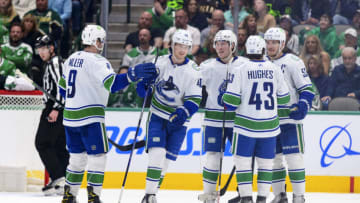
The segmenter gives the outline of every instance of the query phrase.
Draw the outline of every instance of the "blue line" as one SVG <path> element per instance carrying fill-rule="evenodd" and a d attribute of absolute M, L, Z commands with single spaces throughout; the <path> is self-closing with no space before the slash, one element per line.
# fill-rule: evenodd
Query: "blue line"
<path fill-rule="evenodd" d="M 272 120 L 277 118 L 277 115 L 274 116 L 270 118 L 265 118 L 261 119 L 255 118 L 250 117 L 239 114 L 236 114 L 236 116 L 242 117 L 248 119 L 256 121 L 265 121 Z"/>
<path fill-rule="evenodd" d="M 110 75 L 106 76 L 102 82 L 104 84 L 107 79 L 116 74 L 112 73 Z"/>
<path fill-rule="evenodd" d="M 105 108 L 105 106 L 100 104 L 91 104 L 93 105 L 80 106 L 82 107 L 74 108 L 70 108 L 66 107 L 65 110 L 76 110 L 89 107 L 100 107 Z"/>
<path fill-rule="evenodd" d="M 90 117 L 85 117 L 87 118 L 73 120 L 64 118 L 65 121 L 73 122 L 77 122 L 82 121 L 87 119 L 96 118 L 104 118 L 104 116 L 88 116 Z"/>
<path fill-rule="evenodd" d="M 288 169 L 289 172 L 304 171 L 305 171 L 305 168 L 301 169 Z"/>
<path fill-rule="evenodd" d="M 297 88 L 298 91 L 305 88 L 309 86 L 312 86 L 312 84 L 307 84 L 299 88 Z"/>
<path fill-rule="evenodd" d="M 204 166 L 204 170 L 215 173 L 218 173 L 219 171 L 220 170 L 215 170 L 209 169 L 205 167 Z"/>
<path fill-rule="evenodd" d="M 204 180 L 202 181 L 213 185 L 217 184 L 215 183 L 217 182 L 210 182 L 206 180 Z"/>
<path fill-rule="evenodd" d="M 68 171 L 72 173 L 80 174 L 86 172 L 84 170 L 82 171 L 73 171 L 69 169 L 65 169 Z"/>
<path fill-rule="evenodd" d="M 247 131 L 252 132 L 273 132 L 279 129 L 279 125 L 277 128 L 270 130 L 266 130 L 260 131 L 262 130 L 258 131 L 248 129 L 235 125 L 234 127 Z"/>

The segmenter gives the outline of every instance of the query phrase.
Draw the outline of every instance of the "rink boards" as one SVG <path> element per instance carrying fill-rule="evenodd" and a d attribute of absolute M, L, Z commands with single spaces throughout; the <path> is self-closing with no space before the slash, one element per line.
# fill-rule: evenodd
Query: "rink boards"
<path fill-rule="evenodd" d="M 360 114 L 345 112 L 311 112 L 304 121 L 305 147 L 305 160 L 307 188 L 307 192 L 353 192 L 360 193 Z M 42 176 L 43 168 L 34 145 L 34 139 L 40 114 L 40 111 L 5 111 L 1 110 L 1 119 L 2 139 L 0 145 L 1 154 L 5 155 L 0 161 L 0 165 L 27 166 L 28 176 Z M 203 113 L 197 113 L 193 117 L 188 128 L 187 135 L 182 147 L 178 160 L 170 165 L 168 172 L 163 183 L 163 188 L 169 189 L 202 190 L 202 168 L 205 158 L 202 146 L 202 136 L 203 132 L 202 123 Z M 107 109 L 106 114 L 107 136 L 121 145 L 131 143 L 135 133 L 140 111 L 131 109 Z M 105 188 L 117 188 L 121 187 L 122 180 L 130 152 L 121 152 L 110 145 L 104 185 Z M 144 148 L 135 151 L 131 165 L 126 187 L 136 189 L 144 188 L 147 164 L 147 155 Z M 224 183 L 233 166 L 229 143 L 227 143 L 223 165 L 224 174 L 222 183 Z M 138 141 L 145 138 L 147 112 L 145 112 L 141 128 L 138 137 Z M 233 191 L 236 187 L 234 177 L 229 189 Z M 287 190 L 291 191 L 290 183 Z"/>

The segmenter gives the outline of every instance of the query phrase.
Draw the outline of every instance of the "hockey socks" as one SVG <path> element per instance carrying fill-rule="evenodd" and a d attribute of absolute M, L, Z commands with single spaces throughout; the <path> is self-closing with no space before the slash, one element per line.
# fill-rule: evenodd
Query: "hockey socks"
<path fill-rule="evenodd" d="M 236 175 L 239 192 L 241 197 L 252 196 L 252 192 L 253 174 L 251 166 L 252 164 L 252 157 L 247 157 L 239 156 L 235 155 L 234 160 L 236 167 Z M 257 177 L 258 196 L 267 197 L 270 191 L 271 184 L 272 180 L 272 165 L 273 159 L 265 159 L 256 157 L 258 168 L 258 179 Z"/>
<path fill-rule="evenodd" d="M 258 174 L 257 181 L 258 193 L 258 197 L 265 197 L 265 198 L 269 195 L 272 181 L 272 173 L 273 159 L 268 159 L 260 158 L 256 157 L 256 159 L 258 167 Z"/>
<path fill-rule="evenodd" d="M 87 182 L 88 186 L 92 186 L 93 190 L 93 191 L 96 195 L 100 196 L 103 184 L 104 178 L 104 172 L 106 164 L 106 154 L 102 153 L 104 154 L 90 155 L 88 157 L 88 163 Z"/>
<path fill-rule="evenodd" d="M 83 153 L 70 153 L 69 164 L 66 170 L 66 184 L 70 187 L 69 194 L 70 192 L 73 196 L 77 196 L 78 192 L 79 189 L 83 179 L 84 172 L 87 162 L 87 155 L 84 151 Z"/>
<path fill-rule="evenodd" d="M 148 153 L 149 161 L 148 166 L 146 180 L 146 188 L 145 190 L 146 194 L 156 194 L 160 183 L 161 174 L 165 159 L 166 153 L 165 149 L 159 147 L 149 148 Z"/>
<path fill-rule="evenodd" d="M 302 154 L 298 153 L 294 154 L 284 155 L 288 165 L 288 172 L 289 176 L 293 189 L 293 193 L 296 195 L 303 195 L 305 192 L 305 171 Z M 281 193 L 282 192 L 286 192 L 285 190 L 285 186 L 286 170 L 283 163 L 283 155 L 281 154 L 277 154 L 275 159 L 274 161 L 273 178 L 272 176 L 273 181 L 272 186 L 274 194 L 277 195 Z"/>
<path fill-rule="evenodd" d="M 234 161 L 236 168 L 236 177 L 239 193 L 241 197 L 251 197 L 252 195 L 252 191 L 253 175 L 251 166 L 252 164 L 252 158 L 250 157 L 246 157 L 235 155 L 234 157 Z"/>
<path fill-rule="evenodd" d="M 207 194 L 211 194 L 216 191 L 216 186 L 219 173 L 220 163 L 220 159 L 221 153 L 219 152 L 206 152 L 206 161 L 205 165 L 203 169 L 203 181 L 204 193 Z"/>
<path fill-rule="evenodd" d="M 292 186 L 293 190 L 293 194 L 299 196 L 304 195 L 305 191 L 305 170 L 304 166 L 303 155 L 300 153 L 295 153 L 297 154 L 293 154 L 285 155 L 285 158 L 288 164 L 288 172 L 289 176 Z"/>

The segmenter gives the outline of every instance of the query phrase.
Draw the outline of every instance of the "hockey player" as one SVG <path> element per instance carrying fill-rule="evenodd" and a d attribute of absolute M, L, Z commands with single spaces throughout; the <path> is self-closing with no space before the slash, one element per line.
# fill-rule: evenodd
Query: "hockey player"
<path fill-rule="evenodd" d="M 148 123 L 147 138 L 147 150 L 149 159 L 147 173 L 145 195 L 141 203 L 157 203 L 156 194 L 168 167 L 170 161 L 176 161 L 177 157 L 186 134 L 186 123 L 197 110 L 201 100 L 201 87 L 200 72 L 195 62 L 185 57 L 191 49 L 192 41 L 191 36 L 188 31 L 179 28 L 173 35 L 171 44 L 172 54 L 162 56 L 158 58 L 156 66 L 159 70 L 159 75 L 156 79 Z M 138 88 L 143 86 L 138 85 Z"/>
<path fill-rule="evenodd" d="M 279 112 L 281 133 L 277 138 L 276 156 L 274 161 L 273 176 L 273 182 L 272 186 L 275 198 L 271 203 L 288 203 L 285 188 L 286 169 L 282 159 L 284 154 L 288 166 L 288 170 L 293 189 L 293 203 L 300 203 L 304 202 L 305 184 L 305 171 L 303 158 L 304 148 L 304 142 L 302 122 L 311 106 L 314 95 L 312 84 L 308 75 L 304 64 L 300 58 L 292 54 L 283 54 L 282 51 L 285 45 L 285 32 L 280 28 L 270 28 L 265 34 L 266 45 L 268 58 L 282 69 L 291 97 L 289 104 L 279 107 Z M 290 109 L 295 110 L 290 112 Z"/>
<path fill-rule="evenodd" d="M 252 203 L 252 180 L 253 176 L 251 167 L 252 163 L 252 156 L 255 156 L 258 167 L 258 177 L 257 181 L 258 187 L 258 194 L 256 203 L 265 203 L 271 187 L 272 168 L 273 160 L 275 156 L 276 136 L 280 133 L 279 122 L 277 111 L 277 106 L 285 104 L 289 101 L 289 93 L 280 68 L 269 61 L 264 61 L 263 56 L 265 52 L 265 41 L 259 36 L 251 36 L 247 39 L 246 46 L 246 51 L 247 55 L 250 60 L 246 62 L 238 68 L 233 69 L 232 74 L 233 80 L 230 80 L 226 91 L 223 98 L 226 107 L 230 110 L 236 110 L 236 114 L 234 122 L 234 134 L 232 146 L 232 151 L 236 168 L 236 174 L 239 193 L 241 197 L 240 203 Z"/>
<path fill-rule="evenodd" d="M 234 33 L 229 30 L 220 30 L 215 36 L 213 46 L 217 53 L 218 57 L 204 61 L 200 66 L 202 77 L 202 85 L 206 86 L 207 97 L 204 124 L 205 128 L 204 149 L 206 152 L 206 161 L 203 170 L 203 178 L 204 194 L 199 196 L 199 200 L 204 200 L 205 203 L 210 203 L 215 202 L 217 196 L 216 191 L 216 185 L 219 173 L 220 166 L 221 148 L 222 140 L 224 135 L 224 142 L 226 138 L 231 141 L 233 132 L 233 120 L 235 116 L 235 111 L 228 111 L 224 112 L 224 105 L 222 101 L 222 97 L 225 92 L 228 81 L 231 80 L 230 73 L 233 68 L 240 66 L 247 59 L 243 57 L 234 57 L 233 55 L 236 50 L 237 43 L 237 39 Z"/>
<path fill-rule="evenodd" d="M 84 28 L 81 36 L 82 42 L 85 46 L 84 51 L 78 51 L 73 54 L 66 60 L 63 75 L 59 83 L 61 91 L 66 98 L 63 123 L 65 126 L 67 145 L 70 156 L 69 164 L 66 171 L 66 183 L 64 189 L 63 203 L 71 203 L 76 202 L 76 197 L 83 178 L 84 172 L 87 165 L 87 180 L 88 202 L 95 203 L 100 203 L 99 197 L 101 192 L 104 177 L 104 173 L 106 162 L 106 153 L 109 151 L 105 127 L 105 107 L 107 103 L 109 92 L 115 92 L 127 86 L 130 82 L 134 82 L 140 79 L 149 80 L 156 77 L 156 69 L 153 63 L 140 64 L 130 69 L 128 74 L 115 74 L 108 60 L 98 54 L 103 50 L 106 34 L 104 29 L 100 26 L 96 25 L 89 25 Z"/>

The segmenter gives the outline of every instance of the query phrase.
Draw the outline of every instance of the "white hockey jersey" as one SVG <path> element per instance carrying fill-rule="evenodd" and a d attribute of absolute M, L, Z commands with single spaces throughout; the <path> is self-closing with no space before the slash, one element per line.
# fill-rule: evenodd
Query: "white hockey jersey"
<path fill-rule="evenodd" d="M 183 105 L 186 100 L 194 102 L 198 107 L 201 101 L 201 94 L 202 92 L 200 76 L 201 76 L 199 69 L 195 62 L 187 58 L 183 64 L 179 65 L 174 64 L 171 59 L 171 55 L 165 55 L 159 57 L 157 61 L 156 66 L 159 70 L 159 75 L 156 80 L 155 85 L 155 91 L 153 95 L 151 106 L 150 108 L 151 112 L 164 119 L 168 120 L 171 113 L 173 113 L 177 107 Z"/>
<path fill-rule="evenodd" d="M 124 55 L 122 63 L 123 66 L 128 66 L 133 67 L 139 64 L 152 62 L 156 56 L 156 47 L 150 47 L 149 51 L 146 52 L 139 49 L 139 47 L 135 47 L 126 54 Z"/>
<path fill-rule="evenodd" d="M 115 74 L 108 60 L 101 55 L 83 51 L 78 51 L 73 54 L 65 61 L 64 66 L 63 75 L 59 83 L 59 86 L 66 91 L 66 96 L 65 107 L 63 117 L 64 117 L 63 124 L 66 126 L 73 126 L 71 127 L 81 126 L 96 122 L 105 122 L 104 115 L 105 117 L 105 108 L 108 101 L 109 92 L 115 78 Z"/>
<path fill-rule="evenodd" d="M 224 113 L 224 107 L 221 103 L 222 98 L 219 92 L 225 92 L 227 83 L 226 79 L 229 81 L 230 79 L 232 69 L 241 65 L 249 59 L 242 57 L 234 57 L 232 61 L 228 64 L 223 63 L 219 58 L 215 58 L 209 59 L 200 64 L 200 67 L 202 79 L 202 85 L 206 86 L 206 90 L 208 95 L 205 108 L 205 114 L 204 118 L 203 125 L 208 126 L 218 127 L 222 127 L 223 123 Z M 235 111 L 229 111 L 229 110 L 225 112 L 225 127 L 233 127 L 233 123 L 235 115 Z M 226 73 L 229 75 L 226 77 Z"/>
<path fill-rule="evenodd" d="M 280 124 L 285 124 L 289 123 L 298 124 L 302 123 L 302 120 L 297 121 L 289 118 L 290 110 L 290 106 L 293 104 L 298 103 L 299 99 L 299 95 L 302 91 L 306 91 L 310 92 L 314 94 L 313 86 L 309 77 L 307 73 L 305 65 L 302 60 L 298 57 L 292 54 L 284 54 L 279 58 L 271 62 L 279 66 L 284 74 L 285 80 L 289 89 L 290 97 L 290 102 L 286 105 L 279 106 L 279 110 Z"/>
<path fill-rule="evenodd" d="M 223 97 L 225 104 L 234 108 L 237 108 L 234 123 L 234 132 L 251 137 L 274 137 L 280 133 L 278 113 L 277 108 L 278 104 L 286 104 L 290 98 L 287 86 L 280 68 L 269 61 L 260 60 L 256 61 L 250 59 L 238 68 L 232 70 L 233 80 L 230 80 L 226 92 Z"/>

